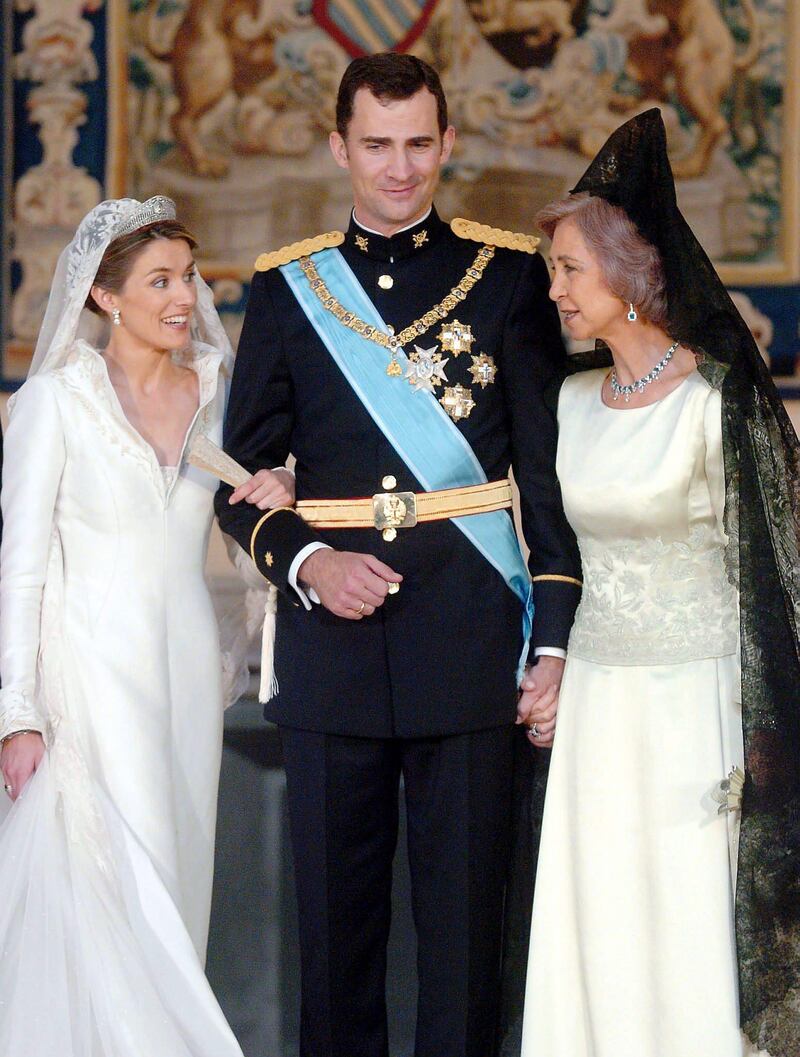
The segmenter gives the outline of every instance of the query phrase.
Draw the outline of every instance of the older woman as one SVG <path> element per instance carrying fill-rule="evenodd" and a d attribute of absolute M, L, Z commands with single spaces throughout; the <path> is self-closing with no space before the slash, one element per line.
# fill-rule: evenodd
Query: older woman
<path fill-rule="evenodd" d="M 796 1055 L 800 1016 L 792 997 L 798 981 L 798 845 L 789 820 L 797 817 L 798 539 L 798 444 L 751 338 L 676 206 L 659 111 L 650 111 L 616 132 L 570 197 L 545 208 L 537 220 L 552 240 L 553 297 L 569 333 L 577 339 L 597 338 L 610 361 L 569 377 L 560 394 L 557 468 L 567 515 L 579 539 L 584 574 L 584 591 L 570 639 L 545 805 L 533 908 L 522 1041 L 523 1057 L 735 1057 L 745 1051 L 740 1022 L 753 1042 L 782 1057 Z"/>
<path fill-rule="evenodd" d="M 211 894 L 216 803 L 221 747 L 223 691 L 219 635 L 203 572 L 217 481 L 185 463 L 187 444 L 197 430 L 219 440 L 232 355 L 207 287 L 195 272 L 193 236 L 175 219 L 173 203 L 159 196 L 143 204 L 127 199 L 102 203 L 89 213 L 60 259 L 29 379 L 14 399 L 6 441 L 0 593 L 0 760 L 6 792 L 14 802 L 0 833 L 0 1053 L 13 1057 L 242 1057 L 203 974 Z M 267 471 L 249 496 L 255 503 L 292 502 L 290 483 Z M 98 318 L 111 323 L 99 345 L 84 339 Z"/>

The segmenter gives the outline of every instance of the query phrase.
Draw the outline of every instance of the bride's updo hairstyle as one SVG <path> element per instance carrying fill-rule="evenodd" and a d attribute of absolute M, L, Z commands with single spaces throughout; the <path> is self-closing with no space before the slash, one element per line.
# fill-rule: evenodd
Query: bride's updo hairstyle
<path fill-rule="evenodd" d="M 137 258 L 152 241 L 162 239 L 186 241 L 194 252 L 197 246 L 197 240 L 179 220 L 167 219 L 148 224 L 122 235 L 115 239 L 108 245 L 92 284 L 114 293 L 118 293 L 124 285 Z M 84 306 L 97 315 L 103 316 L 107 315 L 97 304 L 90 292 Z"/>
<path fill-rule="evenodd" d="M 624 211 L 601 197 L 581 192 L 545 206 L 535 217 L 536 224 L 551 240 L 558 224 L 568 218 L 575 223 L 590 251 L 599 263 L 609 290 L 624 303 L 632 303 L 641 317 L 659 327 L 667 323 L 667 303 L 665 279 L 661 259 L 656 248 L 642 237 Z"/>

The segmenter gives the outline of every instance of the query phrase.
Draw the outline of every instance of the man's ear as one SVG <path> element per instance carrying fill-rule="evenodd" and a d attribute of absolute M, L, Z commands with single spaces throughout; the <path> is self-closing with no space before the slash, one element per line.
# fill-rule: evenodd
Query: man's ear
<path fill-rule="evenodd" d="M 449 125 L 446 129 L 442 137 L 442 145 L 440 159 L 442 164 L 445 164 L 449 159 L 453 149 L 456 133 L 454 126 Z"/>
<path fill-rule="evenodd" d="M 335 161 L 340 168 L 349 169 L 349 160 L 346 143 L 338 131 L 332 131 L 329 137 L 329 145 Z"/>

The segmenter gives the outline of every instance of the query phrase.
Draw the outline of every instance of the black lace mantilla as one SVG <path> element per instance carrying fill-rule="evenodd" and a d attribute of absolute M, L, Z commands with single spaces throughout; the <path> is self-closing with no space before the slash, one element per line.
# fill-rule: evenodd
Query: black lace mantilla
<path fill-rule="evenodd" d="M 678 208 L 660 112 L 655 108 L 629 121 L 613 134 L 573 191 L 593 193 L 622 208 L 641 232 L 660 251 L 666 278 L 670 336 L 702 355 L 701 374 L 721 392 L 729 576 L 739 589 L 743 717 L 746 781 L 742 807 L 736 906 L 736 923 L 742 1027 L 751 1042 L 775 1057 L 800 1057 L 800 593 L 800 444 L 758 348 L 706 255 Z M 518 1053 L 528 943 L 508 947 L 504 975 L 507 984 L 501 1050 L 503 1057 Z M 509 934 L 526 929 L 524 903 L 533 893 L 518 875 L 509 900 Z M 575 370 L 610 364 L 608 349 L 602 347 L 575 360 Z M 538 844 L 537 800 L 541 807 L 541 790 L 525 820 L 534 845 Z M 522 989 L 510 982 L 521 975 Z"/>

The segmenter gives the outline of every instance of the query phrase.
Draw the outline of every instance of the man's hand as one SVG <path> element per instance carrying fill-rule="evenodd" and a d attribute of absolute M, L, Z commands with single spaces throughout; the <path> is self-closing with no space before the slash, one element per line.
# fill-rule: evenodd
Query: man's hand
<path fill-rule="evenodd" d="M 302 564 L 298 572 L 298 580 L 314 590 L 325 607 L 339 617 L 354 620 L 373 614 L 383 603 L 389 591 L 389 584 L 402 582 L 403 577 L 372 555 L 327 549 L 315 550 Z"/>
<path fill-rule="evenodd" d="M 261 469 L 233 492 L 228 501 L 232 505 L 243 500 L 263 510 L 293 506 L 295 501 L 295 477 L 288 469 L 279 468 L 274 470 Z"/>
<path fill-rule="evenodd" d="M 19 734 L 4 741 L 0 755 L 0 766 L 6 791 L 12 800 L 16 800 L 26 783 L 40 764 L 45 750 L 43 738 L 39 733 L 32 732 Z"/>
<path fill-rule="evenodd" d="M 557 657 L 541 655 L 535 666 L 527 668 L 521 686 L 521 693 L 518 704 L 518 717 L 517 722 L 526 724 L 529 728 L 536 724 L 538 736 L 534 736 L 530 729 L 527 735 L 534 746 L 547 749 L 553 745 L 559 692 L 565 664 L 564 660 Z"/>

